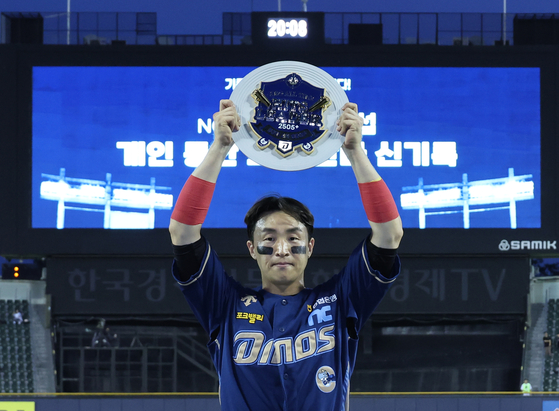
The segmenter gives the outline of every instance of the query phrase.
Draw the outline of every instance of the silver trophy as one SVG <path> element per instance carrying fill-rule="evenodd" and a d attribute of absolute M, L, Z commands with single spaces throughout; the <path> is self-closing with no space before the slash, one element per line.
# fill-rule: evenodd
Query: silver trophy
<path fill-rule="evenodd" d="M 335 79 L 322 69 L 306 63 L 291 61 L 279 61 L 262 66 L 252 71 L 241 80 L 232 93 L 230 99 L 235 103 L 242 125 L 240 130 L 232 135 L 239 149 L 249 158 L 259 164 L 272 169 L 287 171 L 295 171 L 315 167 L 332 157 L 340 148 L 344 140 L 336 128 L 336 122 L 341 114 L 341 109 L 348 99 L 344 91 Z"/>

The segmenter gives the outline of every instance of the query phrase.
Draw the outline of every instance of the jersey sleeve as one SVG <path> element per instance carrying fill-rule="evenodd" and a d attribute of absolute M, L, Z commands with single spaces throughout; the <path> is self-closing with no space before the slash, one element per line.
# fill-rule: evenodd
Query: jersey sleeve
<path fill-rule="evenodd" d="M 398 276 L 400 271 L 400 258 L 396 256 L 390 277 L 386 278 L 378 271 L 372 268 L 369 262 L 366 243 L 366 239 L 355 249 L 349 258 L 346 266 L 335 276 L 330 281 L 336 282 L 335 287 L 338 291 L 338 299 L 343 299 L 347 317 L 351 317 L 355 319 L 355 324 L 357 333 L 366 321 L 374 311 Z"/>
<path fill-rule="evenodd" d="M 181 281 L 176 261 L 173 261 L 172 273 L 186 299 L 198 320 L 209 335 L 213 335 L 216 330 L 218 330 L 222 322 L 227 315 L 226 309 L 230 300 L 235 293 L 233 291 L 239 288 L 240 284 L 227 275 L 218 256 L 208 242 L 206 242 L 206 251 L 199 270 L 185 281 Z"/>

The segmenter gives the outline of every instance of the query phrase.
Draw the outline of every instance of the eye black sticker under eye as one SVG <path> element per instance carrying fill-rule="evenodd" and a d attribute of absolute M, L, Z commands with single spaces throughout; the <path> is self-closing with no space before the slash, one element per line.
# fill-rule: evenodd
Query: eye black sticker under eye
<path fill-rule="evenodd" d="M 269 255 L 273 254 L 273 248 L 271 247 L 261 246 L 257 246 L 257 252 L 262 255 Z M 306 246 L 293 246 L 291 249 L 291 253 L 294 254 L 306 254 Z"/>
<path fill-rule="evenodd" d="M 262 255 L 269 255 L 273 254 L 273 249 L 272 247 L 260 246 L 261 245 L 257 246 L 257 252 Z"/>

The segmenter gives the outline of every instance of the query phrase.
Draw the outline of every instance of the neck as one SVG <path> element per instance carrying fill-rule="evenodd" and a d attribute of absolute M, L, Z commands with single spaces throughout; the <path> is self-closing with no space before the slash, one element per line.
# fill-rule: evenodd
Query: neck
<path fill-rule="evenodd" d="M 304 285 L 302 279 L 301 282 L 298 282 L 286 285 L 282 284 L 263 284 L 263 289 L 268 292 L 274 294 L 284 296 L 296 295 L 297 294 L 304 289 Z"/>

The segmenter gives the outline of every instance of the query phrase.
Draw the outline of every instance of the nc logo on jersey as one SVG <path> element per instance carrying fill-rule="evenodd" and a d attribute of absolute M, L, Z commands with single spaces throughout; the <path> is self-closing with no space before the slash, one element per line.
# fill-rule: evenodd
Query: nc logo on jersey
<path fill-rule="evenodd" d="M 327 366 L 322 366 L 317 371 L 315 380 L 318 388 L 324 393 L 328 393 L 332 392 L 335 388 L 336 384 L 334 371 L 331 367 Z"/>
<path fill-rule="evenodd" d="M 253 118 L 249 123 L 254 133 L 259 137 L 256 145 L 263 150 L 272 144 L 281 156 L 286 157 L 292 154 L 299 147 L 304 154 L 311 154 L 314 150 L 314 144 L 329 131 L 323 128 L 323 112 L 331 103 L 329 98 L 324 95 L 325 89 L 316 87 L 305 81 L 297 73 L 292 73 L 281 79 L 270 82 L 261 82 L 260 87 L 251 93 L 257 104 L 254 110 Z"/>
<path fill-rule="evenodd" d="M 332 320 L 333 316 L 327 313 L 331 311 L 331 307 L 332 306 L 329 305 L 318 308 L 311 312 L 311 313 L 308 318 L 308 325 L 310 326 L 314 326 L 315 324 L 315 318 L 316 320 L 316 324 L 318 324 Z"/>

